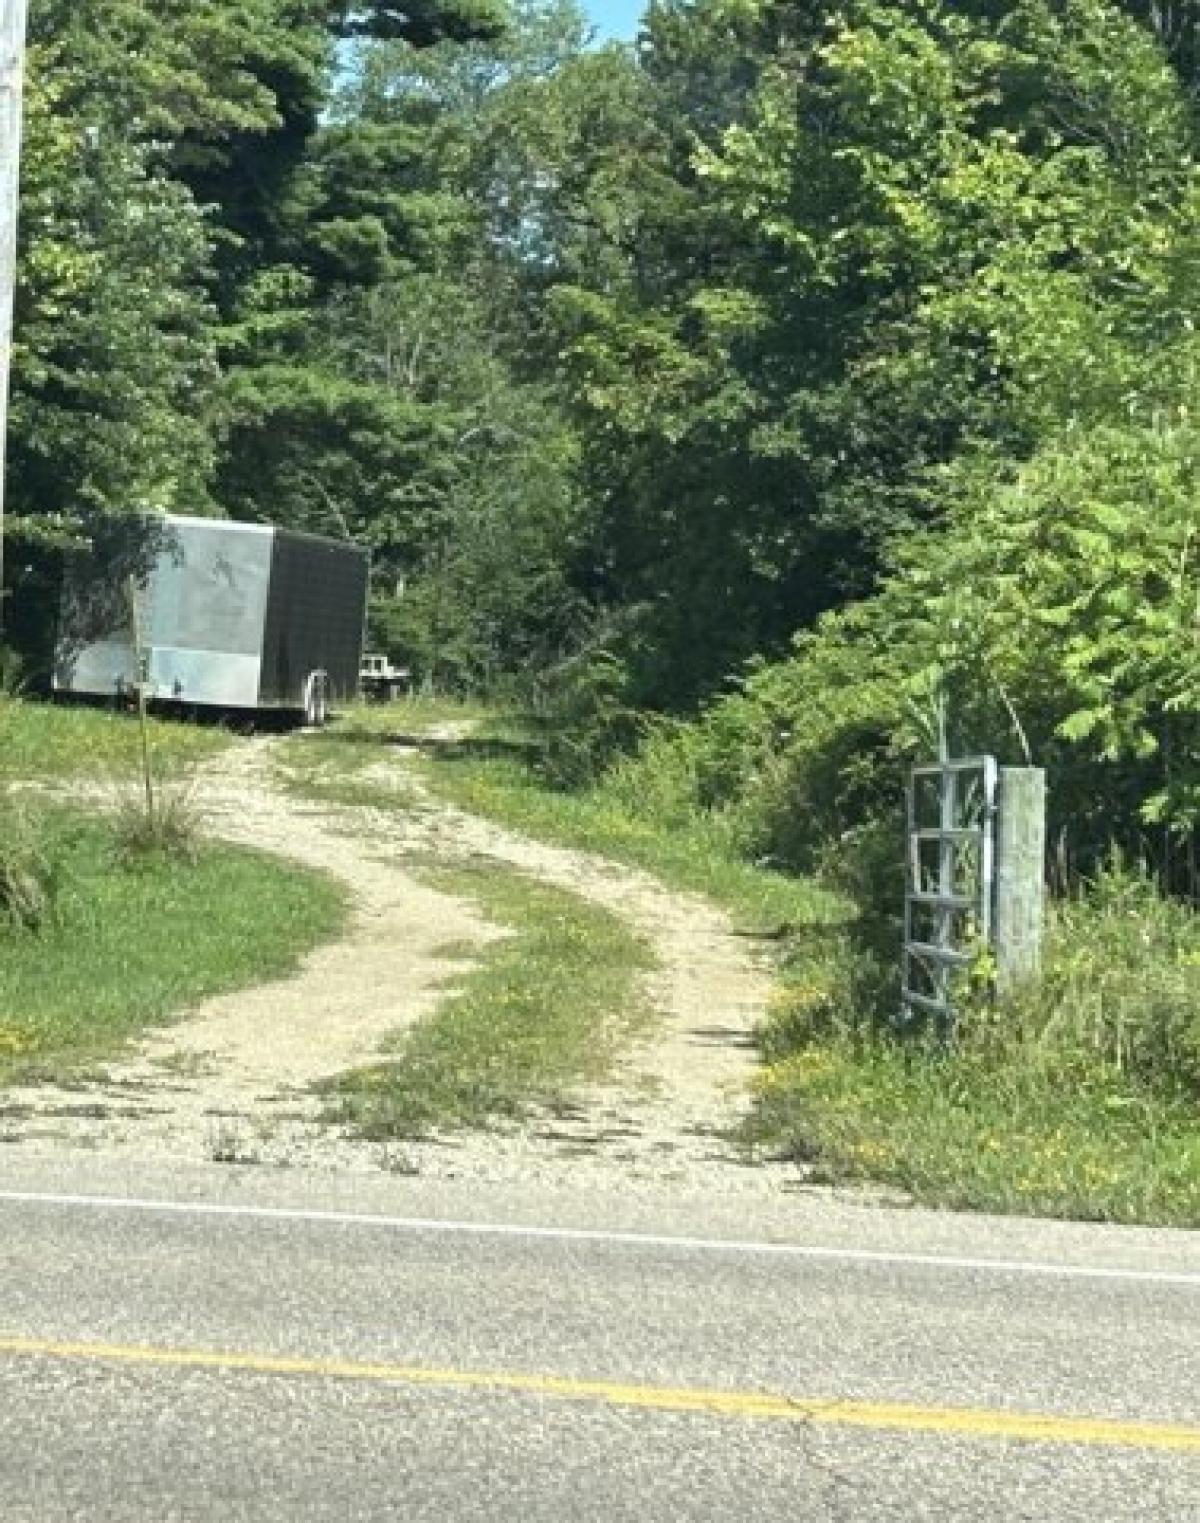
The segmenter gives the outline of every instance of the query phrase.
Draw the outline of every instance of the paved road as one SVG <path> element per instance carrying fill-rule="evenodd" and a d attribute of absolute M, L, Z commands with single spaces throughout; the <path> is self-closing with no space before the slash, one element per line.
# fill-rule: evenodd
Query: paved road
<path fill-rule="evenodd" d="M 248 1170 L 143 1173 L 75 1160 L 67 1167 L 20 1163 L 0 1172 L 0 1518 L 41 1523 L 187 1520 L 434 1519 L 777 1520 L 1200 1520 L 1200 1237 L 883 1212 L 819 1198 L 757 1206 L 755 1220 L 697 1201 L 571 1199 L 379 1179 L 316 1179 Z"/>

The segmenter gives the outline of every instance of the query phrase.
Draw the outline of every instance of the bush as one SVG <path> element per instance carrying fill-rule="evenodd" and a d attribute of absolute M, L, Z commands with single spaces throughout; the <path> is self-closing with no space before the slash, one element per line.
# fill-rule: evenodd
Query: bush
<path fill-rule="evenodd" d="M 944 486 L 951 512 L 943 530 L 898 546 L 893 570 L 874 598 L 835 614 L 797 638 L 791 658 L 751 669 L 737 691 L 715 702 L 693 725 L 653 729 L 635 760 L 619 762 L 617 784 L 633 805 L 649 784 L 671 815 L 719 810 L 750 853 L 802 871 L 827 871 L 878 906 L 895 899 L 896 880 L 879 870 L 897 837 L 903 781 L 913 759 L 936 755 L 940 715 L 947 718 L 951 749 L 958 754 L 993 753 L 1004 763 L 1045 765 L 1050 775 L 1051 834 L 1071 879 L 1094 872 L 1115 842 L 1133 855 L 1150 857 L 1164 884 L 1196 898 L 1195 832 L 1200 813 L 1200 563 L 1195 534 L 1195 480 L 1200 478 L 1200 436 L 1192 430 L 1129 426 L 1051 438 L 1030 462 L 965 464 Z M 580 739 L 593 770 L 640 729 L 602 686 L 593 712 L 562 711 L 561 751 Z"/>
<path fill-rule="evenodd" d="M 1077 896 L 1053 907 L 1043 977 L 993 1007 L 969 1009 L 959 1031 L 960 1046 L 1002 1064 L 1020 1063 L 1075 1085 L 1095 1082 L 1098 1075 L 1127 1080 L 1149 1092 L 1200 1101 L 1200 917 L 1188 907 L 1163 896 L 1145 872 L 1129 869 L 1116 860 Z"/>
<path fill-rule="evenodd" d="M 0 923 L 24 931 L 39 931 L 52 919 L 59 887 L 57 867 L 29 813 L 9 800 L 0 804 Z"/>
<path fill-rule="evenodd" d="M 576 789 L 592 786 L 620 756 L 633 750 L 644 731 L 644 717 L 633 708 L 629 694 L 630 676 L 622 659 L 601 648 L 589 650 L 561 664 L 542 682 L 534 713 L 546 740 L 541 767 L 544 778 L 553 788 Z"/>
<path fill-rule="evenodd" d="M 148 859 L 164 859 L 193 864 L 198 858 L 202 837 L 202 819 L 189 793 L 156 786 L 152 808 L 142 792 L 131 793 L 122 799 L 116 818 L 116 841 L 123 860 L 131 866 Z"/>
<path fill-rule="evenodd" d="M 0 642 L 0 695 L 10 699 L 18 697 L 23 689 L 25 678 L 25 664 L 21 656 L 9 646 Z"/>

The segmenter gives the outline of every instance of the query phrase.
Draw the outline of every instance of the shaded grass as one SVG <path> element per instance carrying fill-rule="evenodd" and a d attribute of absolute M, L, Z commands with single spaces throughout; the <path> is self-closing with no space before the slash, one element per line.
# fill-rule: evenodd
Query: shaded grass
<path fill-rule="evenodd" d="M 422 874 L 437 888 L 473 899 L 508 934 L 482 951 L 480 964 L 462 977 L 442 1007 L 402 1039 L 394 1060 L 346 1075 L 336 1084 L 340 1115 L 372 1138 L 401 1137 L 519 1117 L 534 1107 L 562 1105 L 580 1084 L 605 1078 L 629 1040 L 650 1018 L 637 984 L 654 960 L 650 947 L 608 911 L 508 868 L 488 864 L 468 867 L 425 867 Z"/>
<path fill-rule="evenodd" d="M 0 693 L 0 784 L 20 780 L 59 780 L 79 776 L 90 778 L 123 774 L 134 775 L 140 767 L 139 728 L 131 716 L 91 708 L 24 701 Z M 222 751 L 230 742 L 228 733 L 216 727 L 152 720 L 149 728 L 155 769 L 166 774 L 180 772 Z"/>
<path fill-rule="evenodd" d="M 117 1051 L 126 1040 L 182 1011 L 204 997 L 287 975 L 311 947 L 339 931 L 345 919 L 345 900 L 338 886 L 324 876 L 248 851 L 202 844 L 191 864 L 160 856 L 125 864 L 114 827 L 62 808 L 38 810 L 35 825 L 45 853 L 54 861 L 59 885 L 53 914 L 38 934 L 0 927 L 0 1080 L 39 1075 L 56 1076 Z"/>

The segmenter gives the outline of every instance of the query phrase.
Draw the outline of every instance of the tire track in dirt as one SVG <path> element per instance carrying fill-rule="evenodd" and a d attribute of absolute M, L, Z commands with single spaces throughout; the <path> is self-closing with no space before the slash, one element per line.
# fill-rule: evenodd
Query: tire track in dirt
<path fill-rule="evenodd" d="M 126 1154 L 255 1161 L 325 1168 L 396 1168 L 440 1175 L 648 1185 L 684 1181 L 710 1189 L 776 1189 L 795 1169 L 747 1168 L 726 1135 L 743 1112 L 756 1063 L 751 1035 L 766 1006 L 770 983 L 721 913 L 700 899 L 668 890 L 647 874 L 580 852 L 536 843 L 432 798 L 399 751 L 371 774 L 379 789 L 397 791 L 395 807 L 366 808 L 312 803 L 287 793 L 275 773 L 277 740 L 240 742 L 198 775 L 195 801 L 214 835 L 331 873 L 352 893 L 351 923 L 344 939 L 313 952 L 293 978 L 208 1001 L 182 1021 L 148 1035 L 131 1054 L 75 1086 L 14 1090 L 0 1106 L 0 1135 L 9 1143 L 43 1150 L 74 1143 Z M 381 1146 L 324 1123 L 313 1085 L 378 1056 L 391 1038 L 432 1013 L 469 953 L 501 935 L 471 903 L 428 886 L 404 864 L 412 855 L 453 863 L 488 858 L 574 893 L 618 914 L 653 944 L 659 963 L 645 990 L 659 1018 L 607 1085 L 580 1092 L 573 1105 L 495 1131 Z"/>

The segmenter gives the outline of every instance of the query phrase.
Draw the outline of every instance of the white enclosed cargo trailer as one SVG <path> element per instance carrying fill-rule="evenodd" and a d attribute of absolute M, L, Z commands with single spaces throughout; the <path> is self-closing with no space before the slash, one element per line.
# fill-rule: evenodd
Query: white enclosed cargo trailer
<path fill-rule="evenodd" d="M 143 682 L 149 700 L 224 710 L 289 712 L 322 723 L 331 703 L 350 701 L 357 693 L 365 624 L 369 571 L 367 553 L 356 545 L 267 526 L 171 516 L 134 520 L 115 544 L 102 544 L 74 559 L 65 578 L 53 682 L 57 694 L 118 698 Z M 130 580 L 136 588 L 143 669 L 135 651 Z"/>

